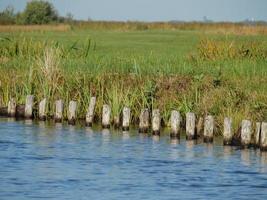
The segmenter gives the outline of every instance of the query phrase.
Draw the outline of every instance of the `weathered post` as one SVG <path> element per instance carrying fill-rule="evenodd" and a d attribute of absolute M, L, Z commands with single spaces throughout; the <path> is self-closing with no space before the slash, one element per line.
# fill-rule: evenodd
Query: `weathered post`
<path fill-rule="evenodd" d="M 142 108 L 141 113 L 139 117 L 139 132 L 142 133 L 148 133 L 149 127 L 149 110 L 147 109 L 143 109 Z"/>
<path fill-rule="evenodd" d="M 261 134 L 260 139 L 261 137 L 260 147 L 261 151 L 267 151 L 267 124 L 266 122 L 262 122 L 261 127 Z"/>
<path fill-rule="evenodd" d="M 123 110 L 123 118 L 122 127 L 123 131 L 128 131 L 129 129 L 131 116 L 131 112 L 130 108 L 126 107 L 124 107 Z"/>
<path fill-rule="evenodd" d="M 24 117 L 27 119 L 32 119 L 33 117 L 33 112 L 34 96 L 32 95 L 27 95 L 25 105 L 25 110 Z"/>
<path fill-rule="evenodd" d="M 254 137 L 254 142 L 255 148 L 259 148 L 260 146 L 260 138 L 261 128 L 261 124 L 262 123 L 258 122 L 256 124 L 256 129 Z"/>
<path fill-rule="evenodd" d="M 70 101 L 69 103 L 68 118 L 68 124 L 73 125 L 75 125 L 76 121 L 76 116 L 77 102 L 75 101 Z"/>
<path fill-rule="evenodd" d="M 204 130 L 204 142 L 207 143 L 211 143 L 213 142 L 214 128 L 214 120 L 213 116 L 209 115 L 205 117 Z"/>
<path fill-rule="evenodd" d="M 242 147 L 246 148 L 250 146 L 251 142 L 252 130 L 252 124 L 250 120 L 243 120 L 241 126 L 241 143 Z"/>
<path fill-rule="evenodd" d="M 14 98 L 10 98 L 12 99 L 8 102 L 8 108 L 7 113 L 8 111 L 8 117 L 12 117 L 12 118 L 16 116 L 16 102 Z"/>
<path fill-rule="evenodd" d="M 170 123 L 171 127 L 171 131 L 170 136 L 172 138 L 176 138 L 180 139 L 180 130 L 181 116 L 179 112 L 175 110 L 174 109 L 171 113 Z"/>
<path fill-rule="evenodd" d="M 93 123 L 94 118 L 94 114 L 96 102 L 96 97 L 91 97 L 89 105 L 86 116 L 86 126 L 87 126 L 91 127 Z"/>
<path fill-rule="evenodd" d="M 195 124 L 196 118 L 194 113 L 190 112 L 186 114 L 186 139 L 189 140 L 194 140 L 195 138 Z"/>
<path fill-rule="evenodd" d="M 203 136 L 203 131 L 204 127 L 203 123 L 204 125 L 204 121 L 203 117 L 200 117 L 197 124 L 196 131 L 197 137 L 199 138 Z"/>
<path fill-rule="evenodd" d="M 63 113 L 64 105 L 63 100 L 59 99 L 61 100 L 57 100 L 55 103 L 55 114 L 54 119 L 56 123 L 61 123 L 63 119 Z"/>
<path fill-rule="evenodd" d="M 39 120 L 44 121 L 46 120 L 46 98 L 44 98 L 39 104 Z"/>
<path fill-rule="evenodd" d="M 154 109 L 152 112 L 152 131 L 153 135 L 160 135 L 161 120 L 160 111 L 159 109 Z"/>
<path fill-rule="evenodd" d="M 111 111 L 110 106 L 105 104 L 104 106 L 103 104 L 102 117 L 102 127 L 105 129 L 110 128 L 110 117 Z"/>
<path fill-rule="evenodd" d="M 232 119 L 227 117 L 224 119 L 224 123 L 223 138 L 223 144 L 226 145 L 231 145 L 232 143 L 233 136 L 232 123 Z"/>

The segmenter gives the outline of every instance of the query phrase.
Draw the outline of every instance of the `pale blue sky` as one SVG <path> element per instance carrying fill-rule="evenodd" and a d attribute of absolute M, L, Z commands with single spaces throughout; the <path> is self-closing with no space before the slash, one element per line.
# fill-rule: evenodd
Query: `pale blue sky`
<path fill-rule="evenodd" d="M 204 15 L 215 21 L 241 21 L 248 18 L 258 20 L 263 20 L 267 21 L 267 0 L 48 0 L 52 2 L 60 14 L 64 16 L 67 12 L 71 12 L 77 19 L 87 19 L 89 17 L 95 20 L 129 20 L 152 21 L 158 21 L 181 20 L 189 21 L 196 20 L 203 20 Z M 13 5 L 16 10 L 21 10 L 25 7 L 27 0 L 0 0 L 0 10 L 2 10 L 9 5 Z"/>

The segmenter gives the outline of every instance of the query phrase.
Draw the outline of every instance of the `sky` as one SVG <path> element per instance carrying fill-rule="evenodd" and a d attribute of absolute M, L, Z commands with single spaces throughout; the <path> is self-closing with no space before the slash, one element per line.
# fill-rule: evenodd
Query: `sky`
<path fill-rule="evenodd" d="M 108 20 L 125 21 L 129 20 L 148 21 L 168 21 L 172 20 L 193 21 L 202 21 L 206 15 L 206 17 L 214 21 L 242 21 L 246 19 L 263 20 L 267 21 L 267 0 L 47 0 L 54 4 L 60 15 L 64 16 L 69 12 L 73 14 L 74 18 L 87 20 L 89 18 L 95 20 Z M 26 4 L 29 0 L 0 0 L 0 10 L 2 10 L 9 5 L 12 5 L 16 11 L 20 11 L 24 9 Z"/>

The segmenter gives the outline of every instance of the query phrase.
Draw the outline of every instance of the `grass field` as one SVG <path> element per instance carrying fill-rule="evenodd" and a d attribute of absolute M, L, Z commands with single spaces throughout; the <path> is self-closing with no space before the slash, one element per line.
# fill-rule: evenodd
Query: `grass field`
<path fill-rule="evenodd" d="M 59 98 L 64 99 L 66 103 L 71 99 L 77 100 L 79 104 L 79 116 L 84 118 L 90 95 L 97 95 L 97 117 L 100 118 L 102 105 L 108 102 L 112 107 L 112 116 L 118 116 L 123 105 L 131 106 L 133 121 L 137 121 L 141 107 L 160 108 L 165 123 L 167 124 L 171 109 L 179 109 L 183 115 L 189 111 L 194 111 L 199 117 L 208 114 L 214 114 L 220 127 L 225 116 L 232 116 L 236 127 L 242 119 L 267 120 L 267 35 L 252 31 L 250 26 L 248 34 L 221 33 L 206 30 L 164 30 L 150 29 L 146 30 L 100 29 L 79 26 L 65 27 L 61 28 L 46 29 L 40 29 L 32 31 L 12 28 L 8 31 L 1 27 L 0 38 L 0 106 L 7 105 L 8 100 L 14 96 L 19 103 L 24 103 L 25 95 L 32 93 L 36 95 L 36 103 L 46 96 L 50 102 L 48 106 L 49 114 L 53 114 L 53 101 Z"/>

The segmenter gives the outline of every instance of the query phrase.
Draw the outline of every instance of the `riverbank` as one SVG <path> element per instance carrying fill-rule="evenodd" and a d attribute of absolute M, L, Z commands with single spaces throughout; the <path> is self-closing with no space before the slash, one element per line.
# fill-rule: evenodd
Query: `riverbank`
<path fill-rule="evenodd" d="M 123 105 L 130 107 L 132 112 L 132 122 L 137 122 L 141 108 L 160 109 L 164 123 L 168 122 L 172 109 L 179 110 L 184 118 L 187 112 L 192 111 L 198 116 L 213 115 L 221 123 L 226 116 L 232 117 L 234 121 L 234 126 L 236 130 L 243 119 L 249 119 L 253 121 L 267 121 L 267 87 L 266 48 L 267 36 L 258 34 L 247 35 L 225 34 L 210 33 L 194 30 L 93 30 L 89 28 L 73 27 L 72 29 L 63 31 L 25 31 L 1 32 L 0 83 L 0 106 L 7 106 L 9 99 L 14 98 L 18 104 L 24 104 L 26 95 L 35 94 L 35 103 L 40 102 L 43 98 L 47 98 L 47 113 L 52 116 L 54 112 L 54 102 L 61 98 L 65 103 L 75 99 L 78 104 L 78 117 L 84 117 L 91 97 L 97 96 L 96 111 L 96 118 L 101 119 L 103 104 L 110 104 L 112 111 L 112 118 L 122 112 Z M 67 118 L 67 110 L 63 115 Z"/>

